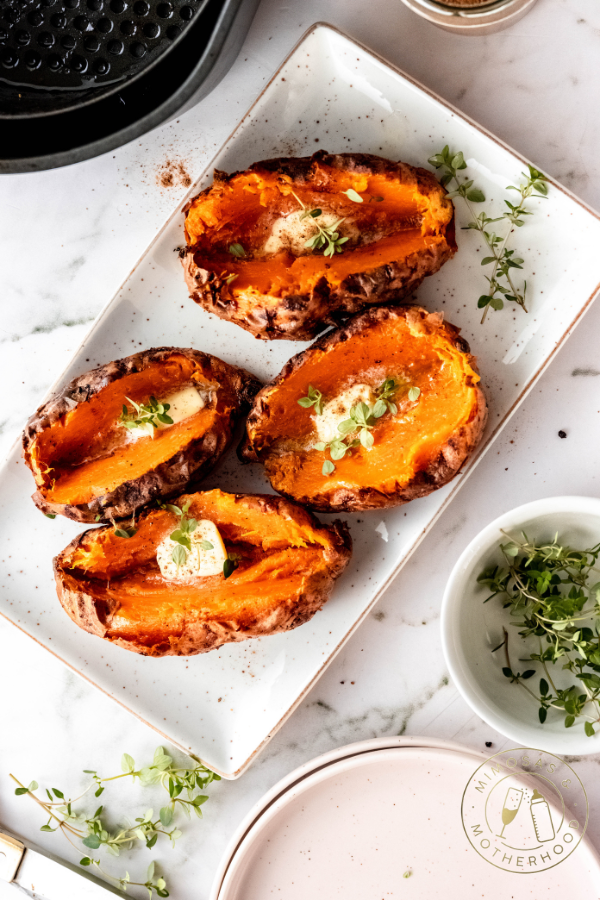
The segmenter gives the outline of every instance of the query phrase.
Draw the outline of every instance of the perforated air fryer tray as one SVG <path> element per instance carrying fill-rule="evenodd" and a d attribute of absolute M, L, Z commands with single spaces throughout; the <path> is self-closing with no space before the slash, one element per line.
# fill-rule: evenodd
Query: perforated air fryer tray
<path fill-rule="evenodd" d="M 106 87 L 132 78 L 168 49 L 182 35 L 206 0 L 0 0 L 0 78 L 4 84 L 19 88 L 58 91 L 77 91 Z M 57 106 L 64 107 L 64 102 L 55 97 Z"/>
<path fill-rule="evenodd" d="M 212 91 L 232 65 L 249 30 L 259 0 L 0 0 L 0 173 L 35 171 L 85 160 L 115 148 L 143 134 L 190 107 Z"/>

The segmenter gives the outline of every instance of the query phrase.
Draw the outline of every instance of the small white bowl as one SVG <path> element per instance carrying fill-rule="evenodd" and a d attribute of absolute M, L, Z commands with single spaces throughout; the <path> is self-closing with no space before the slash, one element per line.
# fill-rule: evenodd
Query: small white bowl
<path fill-rule="evenodd" d="M 485 528 L 466 548 L 453 569 L 444 594 L 441 617 L 442 646 L 451 676 L 465 700 L 484 721 L 522 746 L 537 748 L 558 754 L 592 754 L 600 752 L 600 735 L 586 737 L 581 720 L 569 729 L 564 728 L 564 716 L 558 711 L 549 710 L 546 723 L 542 726 L 537 718 L 539 705 L 520 685 L 512 684 L 501 672 L 506 663 L 503 649 L 490 652 L 503 641 L 503 625 L 509 633 L 509 650 L 513 670 L 522 672 L 533 667 L 537 674 L 526 683 L 536 692 L 544 673 L 539 663 L 521 661 L 530 655 L 516 628 L 509 624 L 509 610 L 504 610 L 499 597 L 484 604 L 487 589 L 477 585 L 477 578 L 483 569 L 500 561 L 499 544 L 506 541 L 500 529 L 518 538 L 523 530 L 532 539 L 552 540 L 555 534 L 570 546 L 581 548 L 592 546 L 600 540 L 600 500 L 587 497 L 568 496 L 549 498 L 525 504 L 502 515 Z M 576 681 L 558 662 L 548 669 L 558 687 L 563 688 Z M 532 638 L 528 647 L 536 653 L 536 639 Z"/>

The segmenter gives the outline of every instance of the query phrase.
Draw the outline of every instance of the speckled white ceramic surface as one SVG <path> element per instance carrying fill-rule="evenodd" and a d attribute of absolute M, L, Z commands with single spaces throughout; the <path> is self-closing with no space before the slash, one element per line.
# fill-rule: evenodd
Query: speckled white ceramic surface
<path fill-rule="evenodd" d="M 199 658 L 154 660 L 134 656 L 81 632 L 65 617 L 55 598 L 49 561 L 81 528 L 70 522 L 44 519 L 31 505 L 32 480 L 15 450 L 0 478 L 0 535 L 4 565 L 1 611 L 73 668 L 181 748 L 195 753 L 227 777 L 237 777 L 297 704 L 418 543 L 465 476 L 431 497 L 392 512 L 347 516 L 355 543 L 355 558 L 329 603 L 310 623 L 292 633 L 225 648 Z M 442 102 L 333 29 L 317 25 L 278 72 L 212 163 L 225 170 L 241 169 L 264 156 L 311 153 L 318 147 L 372 152 L 420 165 L 446 142 L 464 150 L 470 170 L 498 210 L 505 195 L 504 187 L 518 178 L 524 162 Z M 432 310 L 442 310 L 460 327 L 478 358 L 491 406 L 486 445 L 500 428 L 595 295 L 600 276 L 596 249 L 600 242 L 600 223 L 595 215 L 556 185 L 521 239 L 533 265 L 530 315 L 510 310 L 481 330 L 472 300 L 475 285 L 483 283 L 475 234 L 459 232 L 460 252 L 439 274 L 428 279 L 419 292 L 419 302 Z M 59 383 L 96 365 L 141 348 L 166 344 L 197 347 L 247 367 L 266 380 L 278 372 L 284 362 L 305 345 L 285 342 L 263 343 L 199 310 L 187 297 L 175 249 L 183 242 L 181 206 L 101 315 Z M 206 483 L 227 490 L 269 490 L 259 467 L 240 467 L 232 450 Z M 209 183 L 212 167 L 190 193 Z M 465 224 L 463 209 L 458 209 L 458 226 Z"/>
<path fill-rule="evenodd" d="M 403 900 L 500 900 L 551 900 L 563 895 L 575 900 L 595 899 L 600 889 L 600 866 L 591 845 L 583 841 L 570 856 L 547 871 L 528 871 L 525 857 L 523 872 L 508 872 L 484 859 L 468 843 L 461 815 L 463 793 L 482 760 L 466 751 L 421 747 L 408 747 L 375 750 L 346 758 L 322 768 L 287 789 L 263 813 L 246 835 L 232 860 L 218 895 L 218 900 L 264 900 L 270 898 L 329 900 L 336 897 L 352 900 L 399 898 Z M 515 856 L 510 839 L 495 839 L 499 854 Z"/>

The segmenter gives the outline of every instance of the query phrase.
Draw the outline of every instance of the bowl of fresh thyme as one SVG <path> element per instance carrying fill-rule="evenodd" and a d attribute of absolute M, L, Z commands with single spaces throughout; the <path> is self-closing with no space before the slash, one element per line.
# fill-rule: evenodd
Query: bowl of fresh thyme
<path fill-rule="evenodd" d="M 450 674 L 466 701 L 487 723 L 521 745 L 538 747 L 554 753 L 588 754 L 600 752 L 600 499 L 584 497 L 553 497 L 523 505 L 493 520 L 466 548 L 453 569 L 444 595 L 441 621 L 443 649 Z"/>

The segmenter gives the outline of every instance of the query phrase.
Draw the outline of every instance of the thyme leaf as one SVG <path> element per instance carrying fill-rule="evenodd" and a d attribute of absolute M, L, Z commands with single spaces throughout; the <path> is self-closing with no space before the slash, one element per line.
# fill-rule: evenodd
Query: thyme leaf
<path fill-rule="evenodd" d="M 179 543 L 174 549 L 172 553 L 172 559 L 178 568 L 182 565 L 184 565 L 187 559 L 188 552 L 184 546 Z"/>
<path fill-rule="evenodd" d="M 342 193 L 346 196 L 352 201 L 358 203 L 363 203 L 363 199 L 354 189 L 350 188 Z"/>

